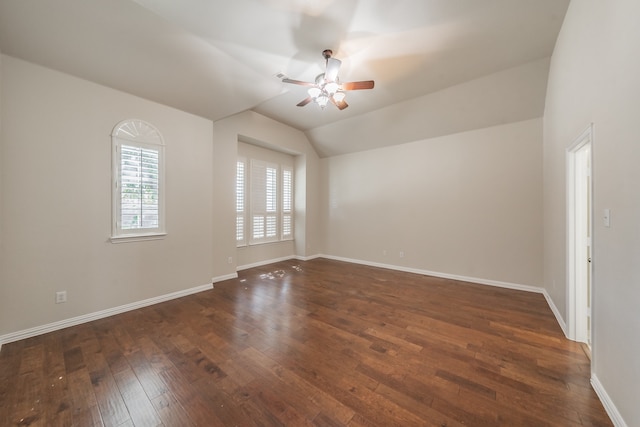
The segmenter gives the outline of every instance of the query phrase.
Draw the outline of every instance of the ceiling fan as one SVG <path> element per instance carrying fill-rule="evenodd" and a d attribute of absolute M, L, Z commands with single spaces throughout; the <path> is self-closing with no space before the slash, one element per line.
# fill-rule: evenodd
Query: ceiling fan
<path fill-rule="evenodd" d="M 333 53 L 329 48 L 321 52 L 326 61 L 326 67 L 325 72 L 320 74 L 315 78 L 315 82 L 307 82 L 291 79 L 282 74 L 278 74 L 278 77 L 282 78 L 282 82 L 311 87 L 308 91 L 309 96 L 296 105 L 302 107 L 313 101 L 323 108 L 330 102 L 335 105 L 338 109 L 342 110 L 349 107 L 345 100 L 346 92 L 352 90 L 372 89 L 375 85 L 373 80 L 340 83 L 338 76 L 338 72 L 341 65 L 341 61 L 332 57 Z"/>

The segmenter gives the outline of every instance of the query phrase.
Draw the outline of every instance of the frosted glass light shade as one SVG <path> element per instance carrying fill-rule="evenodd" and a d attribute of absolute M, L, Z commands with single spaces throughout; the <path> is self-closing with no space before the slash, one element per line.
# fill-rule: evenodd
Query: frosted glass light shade
<path fill-rule="evenodd" d="M 314 99 L 318 97 L 321 93 L 322 92 L 319 88 L 315 87 L 313 87 L 308 90 L 308 95 Z"/>
<path fill-rule="evenodd" d="M 324 108 L 327 104 L 329 100 L 328 96 L 327 96 L 323 94 L 323 95 L 317 97 L 315 100 L 320 107 Z"/>
<path fill-rule="evenodd" d="M 339 87 L 339 85 L 338 84 L 334 82 L 329 82 L 331 83 L 326 84 L 324 89 L 326 90 L 326 91 L 330 96 L 334 94 L 338 91 Z"/>
<path fill-rule="evenodd" d="M 344 92 L 337 92 L 333 95 L 333 99 L 337 102 L 341 102 L 345 99 L 346 95 Z"/>

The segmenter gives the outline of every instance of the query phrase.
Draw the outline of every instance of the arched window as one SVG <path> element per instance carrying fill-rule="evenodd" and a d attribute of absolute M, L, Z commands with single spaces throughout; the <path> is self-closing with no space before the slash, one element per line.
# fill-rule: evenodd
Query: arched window
<path fill-rule="evenodd" d="M 113 167 L 113 203 L 112 242 L 160 238 L 165 235 L 164 206 L 164 142 L 161 134 L 154 126 L 141 120 L 128 119 L 115 126 L 112 133 Z"/>

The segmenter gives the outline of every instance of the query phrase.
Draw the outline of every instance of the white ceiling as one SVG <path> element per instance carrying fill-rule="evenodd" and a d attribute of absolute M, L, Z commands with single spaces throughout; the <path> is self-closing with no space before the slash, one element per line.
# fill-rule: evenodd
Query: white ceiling
<path fill-rule="evenodd" d="M 0 0 L 0 52 L 215 120 L 250 109 L 306 132 L 320 154 L 326 156 L 395 143 L 368 135 L 372 145 L 360 143 L 357 148 L 331 145 L 339 128 L 342 139 L 357 139 L 357 129 L 369 120 L 379 121 L 386 111 L 404 105 L 411 109 L 434 103 L 426 98 L 504 70 L 546 58 L 551 55 L 569 0 L 145 0 Z M 339 73 L 341 81 L 376 80 L 375 89 L 347 93 L 348 108 L 340 112 L 331 105 L 321 111 L 317 105 L 296 106 L 306 95 L 305 87 L 285 84 L 274 76 L 281 72 L 294 79 L 312 81 L 325 67 L 321 52 L 329 47 L 343 63 Z M 544 89 L 530 101 L 542 116 Z M 508 120 L 499 111 L 500 121 Z M 432 106 L 429 111 L 440 111 Z"/>

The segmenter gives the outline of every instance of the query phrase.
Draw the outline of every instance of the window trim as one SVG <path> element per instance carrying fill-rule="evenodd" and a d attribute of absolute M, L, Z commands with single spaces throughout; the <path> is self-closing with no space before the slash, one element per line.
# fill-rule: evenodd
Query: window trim
<path fill-rule="evenodd" d="M 115 126 L 111 135 L 112 139 L 112 229 L 110 239 L 111 243 L 133 242 L 162 239 L 167 235 L 165 221 L 165 145 L 163 137 L 156 127 L 144 121 L 136 119 L 128 119 L 122 121 Z M 121 159 L 120 154 L 122 145 L 131 146 L 139 148 L 157 150 L 158 154 L 158 227 L 150 228 L 122 229 L 119 225 L 121 201 L 120 183 L 121 179 Z"/>

